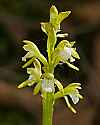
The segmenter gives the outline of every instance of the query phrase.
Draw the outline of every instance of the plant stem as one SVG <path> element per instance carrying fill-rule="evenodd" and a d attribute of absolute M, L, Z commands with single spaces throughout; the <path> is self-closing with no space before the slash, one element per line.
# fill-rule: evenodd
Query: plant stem
<path fill-rule="evenodd" d="M 43 125 L 52 125 L 53 111 L 54 95 L 53 97 L 54 93 L 46 92 L 45 94 L 45 98 L 44 96 L 42 101 L 44 102 L 42 102 L 43 106 L 43 113 L 42 117 L 44 118 L 42 118 L 43 122 Z"/>

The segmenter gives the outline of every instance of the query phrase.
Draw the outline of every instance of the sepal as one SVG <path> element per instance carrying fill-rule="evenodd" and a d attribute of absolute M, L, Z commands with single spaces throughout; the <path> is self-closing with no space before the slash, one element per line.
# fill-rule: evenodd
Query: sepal
<path fill-rule="evenodd" d="M 76 111 L 71 105 L 69 101 L 67 96 L 64 96 L 64 98 L 69 109 L 74 113 L 76 113 Z"/>
<path fill-rule="evenodd" d="M 56 7 L 54 6 L 53 5 L 50 9 L 50 23 L 55 27 L 56 22 L 58 17 L 58 11 Z"/>
<path fill-rule="evenodd" d="M 29 82 L 27 79 L 26 81 L 22 82 L 19 86 L 18 84 L 18 88 L 23 88 L 27 86 L 28 86 Z"/>
<path fill-rule="evenodd" d="M 41 28 L 44 33 L 48 34 L 50 26 L 50 23 L 48 22 L 42 22 L 41 24 Z"/>
<path fill-rule="evenodd" d="M 57 87 L 58 87 L 59 91 L 63 91 L 63 85 L 56 79 L 54 79 L 54 82 Z"/>
<path fill-rule="evenodd" d="M 35 57 L 32 58 L 26 63 L 21 67 L 24 68 L 30 65 L 31 63 L 32 65 L 32 63 L 35 59 Z"/>
<path fill-rule="evenodd" d="M 39 92 L 41 88 L 41 81 L 39 81 L 36 85 L 33 91 L 34 95 L 37 95 Z"/>
<path fill-rule="evenodd" d="M 67 61 L 65 63 L 71 68 L 76 70 L 79 71 L 79 68 L 75 66 Z"/>
<path fill-rule="evenodd" d="M 60 12 L 57 19 L 57 23 L 59 23 L 60 24 L 64 19 L 68 17 L 71 12 L 72 11 L 68 11 L 64 12 Z"/>

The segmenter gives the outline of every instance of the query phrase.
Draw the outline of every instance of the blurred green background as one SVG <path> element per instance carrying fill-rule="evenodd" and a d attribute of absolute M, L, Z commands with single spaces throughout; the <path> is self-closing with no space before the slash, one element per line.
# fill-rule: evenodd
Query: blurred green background
<path fill-rule="evenodd" d="M 51 5 L 55 5 L 59 11 L 71 10 L 72 14 L 67 19 L 62 22 L 62 28 L 64 31 L 69 33 L 68 40 L 76 40 L 81 59 L 80 61 L 76 61 L 76 65 L 80 67 L 80 71 L 78 72 L 74 71 L 70 69 L 65 65 L 59 65 L 56 67 L 55 76 L 60 80 L 66 85 L 72 82 L 81 82 L 83 89 L 81 92 L 85 98 L 77 106 L 78 113 L 75 115 L 67 109 L 63 100 L 58 101 L 55 106 L 54 115 L 54 119 L 53 121 L 54 125 L 99 125 L 100 123 L 99 114 L 100 116 L 100 53 L 100 1 L 98 0 L 38 0 L 9 0 L 11 1 L 5 0 L 0 0 L 0 125 L 41 125 L 41 100 L 39 96 L 33 96 L 32 88 L 26 88 L 22 90 L 17 90 L 17 85 L 27 78 L 26 71 L 21 68 L 22 64 L 21 58 L 25 53 L 21 46 L 23 45 L 21 41 L 25 39 L 33 41 L 39 48 L 41 52 L 45 55 L 46 45 L 46 35 L 41 31 L 40 26 L 40 22 L 44 22 L 49 20 L 49 10 Z"/>

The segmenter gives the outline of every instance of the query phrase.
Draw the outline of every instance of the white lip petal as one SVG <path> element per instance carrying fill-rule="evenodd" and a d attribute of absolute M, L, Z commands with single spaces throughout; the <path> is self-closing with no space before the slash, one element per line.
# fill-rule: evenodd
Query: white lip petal
<path fill-rule="evenodd" d="M 74 104 L 77 104 L 79 101 L 79 97 L 77 95 L 73 94 L 69 94 L 69 95 L 71 98 Z"/>
<path fill-rule="evenodd" d="M 68 48 L 66 47 L 65 49 L 66 57 L 69 58 L 71 57 L 72 49 L 73 48 Z"/>
<path fill-rule="evenodd" d="M 28 80 L 32 81 L 30 80 L 34 79 L 33 75 L 30 75 L 28 79 Z"/>
<path fill-rule="evenodd" d="M 69 60 L 67 59 L 71 58 L 72 50 L 72 48 L 65 47 L 61 52 L 60 50 L 60 56 L 65 60 Z"/>
<path fill-rule="evenodd" d="M 76 94 L 80 94 L 79 93 L 78 89 L 74 89 L 76 90 L 69 94 L 69 95 L 75 105 L 76 104 L 79 102 L 79 96 Z"/>
<path fill-rule="evenodd" d="M 53 80 L 51 80 L 43 79 L 42 82 L 42 90 L 48 92 L 54 92 Z"/>

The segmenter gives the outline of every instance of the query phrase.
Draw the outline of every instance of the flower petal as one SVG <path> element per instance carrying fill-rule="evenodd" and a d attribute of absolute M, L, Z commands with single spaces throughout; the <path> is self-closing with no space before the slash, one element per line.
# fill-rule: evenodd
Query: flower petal
<path fill-rule="evenodd" d="M 71 105 L 69 102 L 69 101 L 67 96 L 64 96 L 64 98 L 66 102 L 69 109 L 74 113 L 76 113 L 76 111 Z"/>

